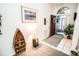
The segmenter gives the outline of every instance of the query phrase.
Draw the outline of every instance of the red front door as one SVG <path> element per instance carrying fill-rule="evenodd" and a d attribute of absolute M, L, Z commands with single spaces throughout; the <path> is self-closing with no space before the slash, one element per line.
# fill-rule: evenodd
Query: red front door
<path fill-rule="evenodd" d="M 50 24 L 50 36 L 54 35 L 55 33 L 55 16 L 51 15 Z"/>

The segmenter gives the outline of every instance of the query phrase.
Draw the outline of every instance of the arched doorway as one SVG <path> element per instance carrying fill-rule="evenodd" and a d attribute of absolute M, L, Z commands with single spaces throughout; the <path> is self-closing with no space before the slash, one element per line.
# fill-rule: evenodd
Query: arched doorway
<path fill-rule="evenodd" d="M 55 30 L 56 34 L 64 34 L 64 33 L 63 30 L 64 32 L 64 27 L 69 24 L 70 11 L 70 8 L 66 7 L 63 7 L 58 10 L 55 22 Z"/>
<path fill-rule="evenodd" d="M 26 45 L 24 37 L 22 33 L 19 29 L 16 29 L 16 31 L 14 35 L 13 44 L 14 49 L 15 51 L 15 55 L 18 55 L 25 51 L 26 51 Z"/>

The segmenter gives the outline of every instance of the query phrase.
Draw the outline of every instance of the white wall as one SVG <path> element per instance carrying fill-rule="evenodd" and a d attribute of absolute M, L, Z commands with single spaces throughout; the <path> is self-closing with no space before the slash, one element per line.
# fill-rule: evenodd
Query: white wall
<path fill-rule="evenodd" d="M 13 40 L 14 34 L 16 30 L 16 28 L 21 28 L 19 29 L 23 32 L 26 42 L 27 42 L 30 35 L 31 31 L 36 31 L 37 33 L 37 35 L 39 39 L 40 40 L 44 39 L 49 36 L 49 32 L 50 24 L 49 25 L 50 20 L 51 8 L 49 5 L 50 4 L 40 4 L 42 3 L 36 4 L 7 4 L 3 3 L 5 4 L 0 4 L 0 13 L 2 16 L 2 33 L 4 34 L 0 35 L 0 55 L 14 55 L 15 54 L 13 49 L 13 45 L 11 44 L 13 44 Z M 36 17 L 37 21 L 36 23 L 22 23 L 21 14 L 21 6 L 23 6 L 31 8 L 37 10 L 37 19 Z M 44 17 L 46 17 L 47 21 L 47 25 L 45 27 L 43 24 Z"/>
<path fill-rule="evenodd" d="M 77 17 L 75 22 L 75 26 L 73 36 L 72 44 L 72 48 L 70 49 L 74 50 L 75 50 L 75 49 L 77 45 L 78 44 L 79 44 L 78 42 L 79 38 L 79 5 L 78 3 L 77 13 Z"/>

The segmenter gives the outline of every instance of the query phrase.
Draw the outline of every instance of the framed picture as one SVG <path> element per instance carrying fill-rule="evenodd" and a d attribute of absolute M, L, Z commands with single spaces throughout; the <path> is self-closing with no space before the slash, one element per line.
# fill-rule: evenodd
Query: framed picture
<path fill-rule="evenodd" d="M 46 25 L 46 18 L 44 18 L 44 25 Z"/>
<path fill-rule="evenodd" d="M 1 32 L 2 25 L 2 21 L 1 23 L 2 19 L 1 18 L 2 16 L 0 14 L 0 35 L 2 35 L 2 30 Z"/>
<path fill-rule="evenodd" d="M 22 22 L 36 22 L 36 10 L 22 6 L 21 5 L 22 13 Z"/>

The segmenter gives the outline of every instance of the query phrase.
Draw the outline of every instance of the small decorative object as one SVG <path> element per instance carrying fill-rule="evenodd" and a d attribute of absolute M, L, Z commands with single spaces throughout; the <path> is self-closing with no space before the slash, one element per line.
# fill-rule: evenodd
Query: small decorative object
<path fill-rule="evenodd" d="M 64 30 L 65 35 L 67 35 L 67 39 L 72 39 L 71 35 L 73 34 L 74 25 L 69 24 Z"/>
<path fill-rule="evenodd" d="M 44 18 L 44 25 L 46 25 L 46 18 Z"/>
<path fill-rule="evenodd" d="M 32 41 L 33 47 L 35 47 L 39 46 L 39 42 L 37 37 L 36 36 L 34 32 L 33 33 Z"/>
<path fill-rule="evenodd" d="M 29 8 L 21 6 L 22 12 L 22 22 L 36 22 L 36 10 Z"/>
<path fill-rule="evenodd" d="M 32 43 L 33 41 L 33 47 L 37 47 L 39 45 L 38 41 L 38 37 L 37 39 L 33 39 Z"/>
<path fill-rule="evenodd" d="M 1 18 L 2 16 L 0 14 L 0 36 L 2 34 L 1 29 L 1 24 L 2 26 L 1 22 Z"/>

